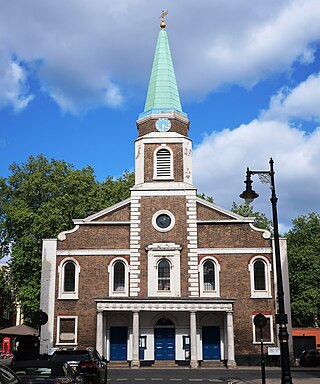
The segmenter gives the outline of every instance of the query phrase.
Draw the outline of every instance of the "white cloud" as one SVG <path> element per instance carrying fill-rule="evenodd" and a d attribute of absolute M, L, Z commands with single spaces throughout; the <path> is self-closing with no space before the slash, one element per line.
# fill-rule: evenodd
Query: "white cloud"
<path fill-rule="evenodd" d="M 281 89 L 276 95 L 271 98 L 269 109 L 261 114 L 264 119 L 286 119 L 299 118 L 307 120 L 320 120 L 320 73 L 311 75 L 304 81 L 295 88 L 293 90 L 286 88 Z"/>
<path fill-rule="evenodd" d="M 311 91 L 315 85 L 315 93 L 317 97 L 319 75 L 310 77 L 277 101 L 277 109 L 273 100 L 279 96 L 274 96 L 270 105 L 270 110 L 264 112 L 261 118 L 256 119 L 233 130 L 226 130 L 208 135 L 193 153 L 195 184 L 199 186 L 199 190 L 214 197 L 216 203 L 229 208 L 233 201 L 241 202 L 238 196 L 244 188 L 245 171 L 247 166 L 254 170 L 269 170 L 268 160 L 272 156 L 275 162 L 277 194 L 279 199 L 279 218 L 282 230 L 286 229 L 291 225 L 291 220 L 298 215 L 320 209 L 320 180 L 319 175 L 320 153 L 320 126 L 311 133 L 294 127 L 282 117 L 284 116 L 304 119 L 314 115 L 316 110 L 308 103 L 304 103 L 303 93 Z M 261 196 L 254 205 L 259 209 L 264 212 L 270 217 L 270 205 L 269 198 L 270 192 L 266 186 L 261 184 L 257 178 L 254 183 L 254 188 Z M 302 108 L 297 108 L 300 100 Z M 275 116 L 281 118 L 276 121 Z"/>
<path fill-rule="evenodd" d="M 14 110 L 18 112 L 25 108 L 30 102 L 33 98 L 33 95 L 29 94 L 28 91 L 26 71 L 18 63 L 13 61 L 8 62 L 0 63 L 0 107 L 13 106 Z"/>
<path fill-rule="evenodd" d="M 201 0 L 201 6 L 193 0 L 161 1 L 138 0 L 134 1 L 122 0 L 107 2 L 100 0 L 70 0 L 59 5 L 56 0 L 41 2 L 37 0 L 15 0 L 8 2 L 2 1 L 0 17 L 0 38 L 1 56 L 9 59 L 13 53 L 28 63 L 40 60 L 42 64 L 36 75 L 42 89 L 54 98 L 62 109 L 74 113 L 98 106 L 118 107 L 126 101 L 123 94 L 139 94 L 136 89 L 145 89 L 151 67 L 161 9 L 169 9 L 167 25 L 179 86 L 185 98 L 204 97 L 208 93 L 226 83 L 243 85 L 248 87 L 258 82 L 271 72 L 290 71 L 294 62 L 309 63 L 314 59 L 314 43 L 320 40 L 320 2 L 316 0 L 276 0 L 262 1 L 240 0 L 231 4 L 223 0 Z M 24 108 L 30 100 L 26 97 L 21 99 L 13 96 L 9 101 L 18 108 Z M 6 98 L 2 87 L 0 99 Z"/>

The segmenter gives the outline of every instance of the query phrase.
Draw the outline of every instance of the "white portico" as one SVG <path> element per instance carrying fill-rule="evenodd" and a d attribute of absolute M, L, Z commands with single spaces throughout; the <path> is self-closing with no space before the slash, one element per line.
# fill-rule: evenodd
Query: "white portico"
<path fill-rule="evenodd" d="M 117 354 L 121 348 L 126 353 L 125 360 L 131 361 L 131 367 L 137 367 L 147 362 L 152 363 L 157 360 L 171 360 L 188 363 L 193 368 L 198 367 L 200 361 L 205 360 L 205 330 L 215 331 L 217 338 L 217 360 L 226 360 L 229 367 L 235 366 L 233 319 L 233 307 L 234 299 L 199 299 L 190 301 L 185 299 L 136 299 L 132 300 L 126 299 L 96 299 L 97 307 L 97 335 L 96 344 L 97 348 L 108 360 L 113 361 L 118 355 L 120 360 L 122 356 Z M 117 344 L 117 352 L 112 356 L 113 343 Z M 121 343 L 121 331 L 124 335 Z M 172 343 L 167 341 L 172 337 Z"/>

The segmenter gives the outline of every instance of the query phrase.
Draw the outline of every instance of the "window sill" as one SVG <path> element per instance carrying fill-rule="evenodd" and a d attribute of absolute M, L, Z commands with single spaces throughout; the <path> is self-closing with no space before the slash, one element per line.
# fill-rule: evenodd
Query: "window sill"
<path fill-rule="evenodd" d="M 78 295 L 71 296 L 70 294 L 70 296 L 64 295 L 60 295 L 59 297 L 58 295 L 58 300 L 77 300 L 79 299 Z"/>

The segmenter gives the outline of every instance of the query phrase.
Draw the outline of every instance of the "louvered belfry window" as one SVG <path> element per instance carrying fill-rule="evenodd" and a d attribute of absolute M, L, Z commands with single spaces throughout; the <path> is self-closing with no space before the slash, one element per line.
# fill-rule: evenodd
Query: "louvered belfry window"
<path fill-rule="evenodd" d="M 160 148 L 156 153 L 156 177 L 159 178 L 168 178 L 172 177 L 172 157 L 171 153 L 168 149 L 164 148 Z"/>

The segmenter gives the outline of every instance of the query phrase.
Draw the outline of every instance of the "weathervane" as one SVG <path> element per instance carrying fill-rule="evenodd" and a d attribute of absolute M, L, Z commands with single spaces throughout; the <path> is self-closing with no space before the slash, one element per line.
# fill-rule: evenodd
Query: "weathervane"
<path fill-rule="evenodd" d="M 165 19 L 164 21 L 165 16 L 169 15 L 168 14 L 168 11 L 162 11 L 161 19 L 162 18 L 160 25 L 160 26 L 163 30 L 166 26 Z"/>

